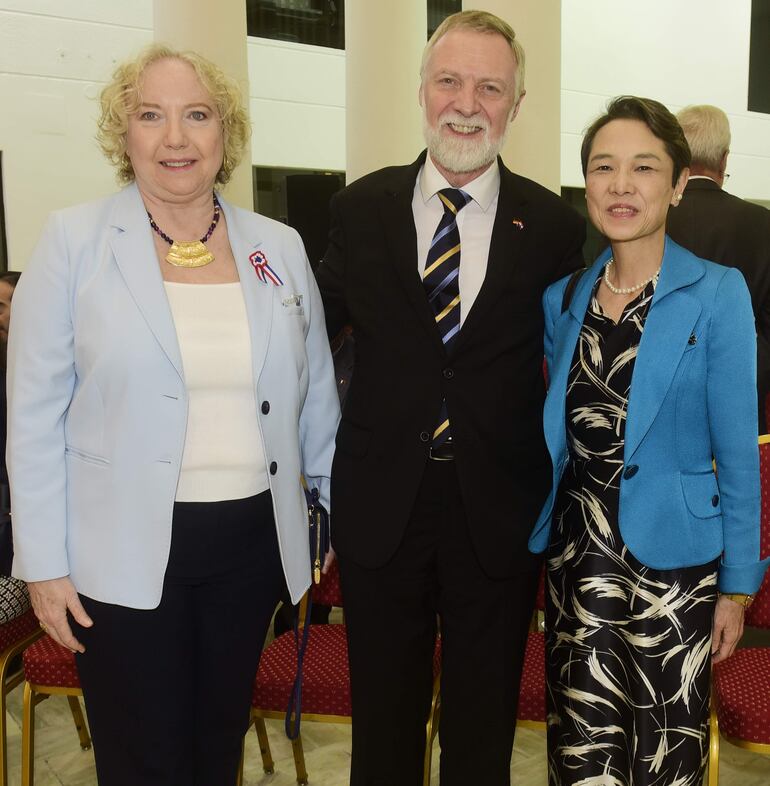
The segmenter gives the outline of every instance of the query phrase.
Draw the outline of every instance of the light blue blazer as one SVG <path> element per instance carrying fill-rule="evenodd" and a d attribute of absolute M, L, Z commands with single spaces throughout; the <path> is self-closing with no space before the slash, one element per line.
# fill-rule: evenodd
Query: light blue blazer
<path fill-rule="evenodd" d="M 750 296 L 740 271 L 700 259 L 666 237 L 662 269 L 646 321 L 632 377 L 625 434 L 624 467 L 620 476 L 619 527 L 626 545 L 641 563 L 660 570 L 704 564 L 720 556 L 719 587 L 722 592 L 751 593 L 759 589 L 768 561 L 759 562 L 760 506 L 756 397 L 756 338 Z M 610 254 L 607 250 L 580 279 L 567 312 L 561 312 L 567 278 L 551 286 L 544 295 L 545 345 L 550 382 L 544 413 L 545 436 L 553 465 L 553 486 L 528 543 L 533 552 L 543 552 L 548 544 L 555 499 L 568 455 L 565 425 L 565 401 L 569 370 L 594 283 Z M 718 479 L 712 468 L 712 456 L 716 460 Z"/>
<path fill-rule="evenodd" d="M 7 456 L 13 500 L 14 575 L 31 582 L 70 575 L 77 590 L 96 600 L 140 609 L 158 606 L 169 552 L 172 515 L 185 438 L 188 401 L 179 346 L 143 202 L 134 184 L 113 196 L 52 214 L 14 296 L 8 367 L 9 434 Z M 299 477 L 320 489 L 322 501 L 328 506 L 330 473 L 339 408 L 321 300 L 299 236 L 287 226 L 220 201 L 241 282 L 249 324 L 258 421 L 267 465 L 276 461 L 277 473 L 269 476 L 282 561 L 292 600 L 297 601 L 310 582 L 307 512 Z M 260 281 L 248 257 L 260 250 L 283 284 Z"/>

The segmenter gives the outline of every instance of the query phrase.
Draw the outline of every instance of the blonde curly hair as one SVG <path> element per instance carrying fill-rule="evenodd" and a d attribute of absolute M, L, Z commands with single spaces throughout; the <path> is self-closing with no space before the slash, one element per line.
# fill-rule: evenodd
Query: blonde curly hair
<path fill-rule="evenodd" d="M 106 157 L 117 169 L 119 183 L 126 184 L 134 181 L 134 171 L 127 153 L 128 118 L 137 111 L 141 103 L 141 83 L 145 69 L 152 64 L 163 59 L 181 60 L 192 67 L 201 83 L 211 96 L 217 109 L 222 126 L 224 154 L 222 164 L 216 176 L 216 182 L 223 185 L 228 182 L 233 171 L 240 161 L 251 133 L 251 129 L 238 84 L 213 63 L 195 52 L 176 50 L 165 44 L 153 44 L 141 52 L 139 56 L 118 66 L 110 81 L 100 94 L 101 113 L 98 122 L 97 140 Z"/>

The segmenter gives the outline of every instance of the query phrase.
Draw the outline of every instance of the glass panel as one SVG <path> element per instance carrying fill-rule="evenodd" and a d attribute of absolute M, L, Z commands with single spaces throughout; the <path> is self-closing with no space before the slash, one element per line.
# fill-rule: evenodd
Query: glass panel
<path fill-rule="evenodd" d="M 435 30 L 446 17 L 462 10 L 462 0 L 427 0 L 428 22 L 428 39 L 432 35 Z"/>
<path fill-rule="evenodd" d="M 770 0 L 752 0 L 751 11 L 751 19 L 748 96 L 747 109 L 752 111 L 770 114 L 770 49 L 767 44 L 770 40 Z"/>
<path fill-rule="evenodd" d="M 608 246 L 608 239 L 597 230 L 589 218 L 584 188 L 561 187 L 561 196 L 586 219 L 586 240 L 583 247 L 583 255 L 585 264 L 589 267 Z"/>
<path fill-rule="evenodd" d="M 344 49 L 344 0 L 246 0 L 247 18 L 247 33 L 251 36 L 315 45 L 339 49 Z"/>
<path fill-rule="evenodd" d="M 332 195 L 345 186 L 345 175 L 341 172 L 326 172 L 309 170 L 253 167 L 254 202 L 259 213 L 292 226 L 301 236 L 313 269 L 315 268 L 325 252 L 328 240 L 329 222 L 329 202 Z"/>

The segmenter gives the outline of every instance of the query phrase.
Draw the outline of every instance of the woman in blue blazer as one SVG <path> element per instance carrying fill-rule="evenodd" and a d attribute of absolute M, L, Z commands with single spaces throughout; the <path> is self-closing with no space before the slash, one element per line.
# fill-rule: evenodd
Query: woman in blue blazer
<path fill-rule="evenodd" d="M 561 280 L 544 295 L 549 390 L 544 413 L 545 434 L 553 465 L 553 489 L 531 534 L 530 550 L 547 553 L 546 647 L 547 651 L 549 780 L 552 786 L 599 781 L 623 784 L 701 784 L 707 749 L 710 666 L 731 654 L 741 634 L 744 608 L 761 583 L 766 564 L 759 561 L 759 486 L 755 386 L 755 332 L 749 295 L 741 273 L 695 257 L 665 236 L 666 211 L 678 204 L 687 179 L 690 151 L 676 119 L 657 101 L 621 96 L 587 131 L 581 151 L 589 215 L 612 245 L 579 279 Z"/>
<path fill-rule="evenodd" d="M 227 181 L 243 150 L 249 127 L 236 85 L 204 58 L 155 45 L 133 62 L 121 66 L 102 95 L 101 142 L 127 186 L 116 195 L 52 215 L 15 295 L 9 358 L 9 464 L 13 498 L 16 576 L 26 579 L 40 623 L 57 642 L 75 651 L 95 748 L 100 786 L 221 786 L 234 783 L 250 709 L 251 688 L 269 620 L 286 584 L 295 603 L 311 582 L 306 510 L 301 475 L 327 503 L 338 403 L 320 298 L 298 234 L 288 227 L 226 203 L 213 189 Z"/>

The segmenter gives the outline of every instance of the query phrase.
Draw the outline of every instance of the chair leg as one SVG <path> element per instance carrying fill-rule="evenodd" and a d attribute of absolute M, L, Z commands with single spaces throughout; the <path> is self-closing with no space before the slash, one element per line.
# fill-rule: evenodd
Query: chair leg
<path fill-rule="evenodd" d="M 67 696 L 68 701 L 73 718 L 79 737 L 81 749 L 85 751 L 90 749 L 92 744 L 88 729 L 81 708 L 80 703 L 77 696 Z"/>
<path fill-rule="evenodd" d="M 24 688 L 23 707 L 22 738 L 21 786 L 33 786 L 34 780 L 34 737 L 35 715 L 36 697 L 30 684 L 25 682 Z"/>
<path fill-rule="evenodd" d="M 301 786 L 307 786 L 308 782 L 308 777 L 305 765 L 303 748 L 301 738 L 299 735 L 295 740 L 292 741 L 292 750 L 293 752 L 297 777 L 297 783 Z"/>
<path fill-rule="evenodd" d="M 434 679 L 433 691 L 433 695 L 429 717 L 426 726 L 426 739 L 424 761 L 424 769 L 423 786 L 430 786 L 432 763 L 432 756 L 433 744 L 438 731 L 439 726 L 441 705 L 440 686 L 440 674 Z"/>
<path fill-rule="evenodd" d="M 709 736 L 710 734 L 709 744 L 708 786 L 718 786 L 719 772 L 719 763 L 720 741 L 719 724 L 716 710 L 714 697 L 712 692 L 709 723 Z"/>
<path fill-rule="evenodd" d="M 239 766 L 236 778 L 236 786 L 243 786 L 243 774 L 245 751 L 245 735 L 241 745 L 241 752 Z"/>
<path fill-rule="evenodd" d="M 258 737 L 260 752 L 262 757 L 263 769 L 265 773 L 270 774 L 274 773 L 274 762 L 271 755 L 271 751 L 267 734 L 265 723 L 263 718 L 256 716 L 254 720 L 255 729 Z"/>
<path fill-rule="evenodd" d="M 6 674 L 8 663 L 8 658 L 4 657 L 0 659 L 0 786 L 7 786 L 7 738 L 6 715 Z"/>

